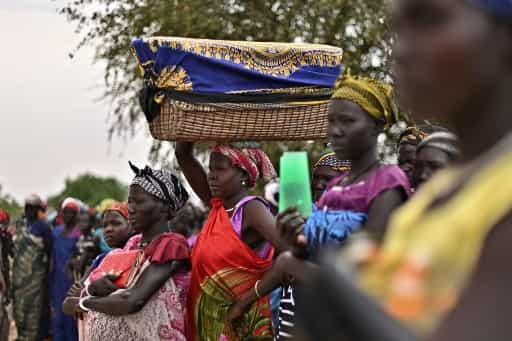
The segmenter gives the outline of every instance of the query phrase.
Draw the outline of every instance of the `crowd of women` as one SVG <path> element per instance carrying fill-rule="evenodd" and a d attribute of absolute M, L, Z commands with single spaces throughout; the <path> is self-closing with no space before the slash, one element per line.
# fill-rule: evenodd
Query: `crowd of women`
<path fill-rule="evenodd" d="M 189 196 L 176 173 L 146 167 L 141 169 L 130 163 L 134 176 L 126 203 L 111 202 L 102 214 L 103 238 L 112 250 L 90 252 L 91 227 L 78 229 L 79 203 L 67 199 L 61 206 L 62 224 L 52 229 L 45 221 L 43 200 L 33 195 L 25 203 L 25 226 L 16 230 L 12 270 L 8 267 L 10 234 L 2 228 L 2 273 L 0 291 L 12 286 L 14 314 L 19 340 L 35 340 L 49 324 L 54 340 L 254 340 L 288 339 L 309 340 L 426 340 L 438 341 L 509 340 L 512 330 L 507 322 L 512 305 L 509 289 L 512 279 L 504 264 L 510 255 L 512 198 L 511 119 L 509 112 L 512 77 L 512 4 L 506 0 L 395 0 L 391 14 L 397 35 L 394 51 L 396 79 L 401 99 L 417 122 L 438 119 L 445 126 L 422 123 L 405 129 L 397 145 L 398 165 L 386 164 L 378 159 L 378 136 L 401 120 L 393 87 L 383 82 L 347 73 L 338 76 L 329 107 L 329 148 L 312 167 L 313 214 L 305 219 L 293 206 L 274 216 L 279 185 L 272 181 L 264 198 L 249 194 L 258 181 L 275 179 L 277 175 L 266 153 L 253 143 L 213 145 L 207 171 L 194 156 L 194 142 L 176 142 L 175 155 L 185 179 L 210 212 L 199 233 L 188 239 L 187 224 L 197 224 L 198 218 L 184 218 Z M 45 322 L 43 289 L 48 281 L 52 315 L 51 323 Z M 0 211 L 1 226 L 8 225 L 8 216 Z M 74 254 L 79 240 L 83 246 L 80 258 Z"/>
<path fill-rule="evenodd" d="M 87 277 L 107 253 L 114 252 L 125 245 L 129 238 L 135 234 L 128 220 L 128 204 L 106 199 L 99 205 L 98 210 L 87 208 L 80 200 L 69 198 L 63 201 L 58 212 L 47 213 L 47 204 L 38 196 L 34 194 L 26 198 L 23 218 L 13 222 L 6 211 L 0 209 L 0 263 L 1 267 L 0 280 L 0 298 L 2 305 L 0 312 L 1 340 L 8 340 L 9 332 L 17 335 L 17 340 L 77 340 L 79 335 L 76 317 L 73 313 L 67 314 L 63 304 L 72 285 Z M 174 230 L 186 237 L 193 237 L 194 226 L 204 220 L 202 210 L 187 204 L 173 222 Z M 15 321 L 15 328 L 10 330 L 9 315 Z M 96 227 L 98 216 L 101 220 L 101 225 Z"/>

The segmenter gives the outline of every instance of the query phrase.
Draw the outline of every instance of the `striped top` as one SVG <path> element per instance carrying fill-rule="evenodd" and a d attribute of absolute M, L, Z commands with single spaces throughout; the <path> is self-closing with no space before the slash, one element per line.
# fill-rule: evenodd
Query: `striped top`
<path fill-rule="evenodd" d="M 283 288 L 280 302 L 279 311 L 279 323 L 277 335 L 275 340 L 286 339 L 292 339 L 293 335 L 295 308 L 296 307 L 294 295 L 294 289 L 292 285 L 288 285 Z"/>

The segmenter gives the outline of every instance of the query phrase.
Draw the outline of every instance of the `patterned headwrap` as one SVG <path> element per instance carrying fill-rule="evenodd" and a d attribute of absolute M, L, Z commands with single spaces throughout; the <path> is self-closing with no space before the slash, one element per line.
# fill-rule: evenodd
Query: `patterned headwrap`
<path fill-rule="evenodd" d="M 350 161 L 346 160 L 341 160 L 337 158 L 334 152 L 329 149 L 323 153 L 323 154 L 319 159 L 314 166 L 314 168 L 321 167 L 329 167 L 335 171 L 340 172 L 345 172 L 350 171 L 351 167 Z"/>
<path fill-rule="evenodd" d="M 128 210 L 128 203 L 126 202 L 113 202 L 105 211 L 105 212 L 110 211 L 116 211 L 120 213 L 124 218 L 128 219 L 129 215 Z"/>
<path fill-rule="evenodd" d="M 130 162 L 128 163 L 135 174 L 134 180 L 133 178 L 131 185 L 138 185 L 150 194 L 160 199 L 166 203 L 175 211 L 177 211 L 184 206 L 189 197 L 188 193 L 177 176 L 167 170 L 155 170 L 147 166 L 143 169 L 140 169 Z"/>
<path fill-rule="evenodd" d="M 266 180 L 270 180 L 276 177 L 276 172 L 270 160 L 264 151 L 256 145 L 240 145 L 240 147 L 232 145 L 218 144 L 212 147 L 212 152 L 219 153 L 229 158 L 231 162 L 232 166 L 240 168 L 248 174 L 249 180 L 248 186 L 252 188 L 260 177 Z"/>
<path fill-rule="evenodd" d="M 453 133 L 447 132 L 436 132 L 431 135 L 421 142 L 418 147 L 417 151 L 418 151 L 425 147 L 429 147 L 436 148 L 446 153 L 452 159 L 456 158 L 460 156 L 459 142 L 457 137 Z"/>
<path fill-rule="evenodd" d="M 9 215 L 6 211 L 1 208 L 0 209 L 0 222 L 5 222 L 9 220 L 10 220 L 10 216 Z"/>
<path fill-rule="evenodd" d="M 469 2 L 479 7 L 488 12 L 495 17 L 507 19 L 512 19 L 512 0 L 469 0 Z"/>
<path fill-rule="evenodd" d="M 372 79 L 364 77 L 353 77 L 348 69 L 347 75 L 342 75 L 336 80 L 334 92 L 331 98 L 351 101 L 357 104 L 372 117 L 385 123 L 385 128 L 389 128 L 399 120 L 399 113 L 394 98 L 394 92 L 392 86 L 388 84 Z"/>
<path fill-rule="evenodd" d="M 105 198 L 107 199 L 103 199 L 98 206 L 98 210 L 102 215 L 115 201 L 115 200 L 110 198 Z"/>
<path fill-rule="evenodd" d="M 422 123 L 422 124 L 411 126 L 406 128 L 401 134 L 399 138 L 399 144 L 409 144 L 414 146 L 418 146 L 422 141 L 432 134 L 438 132 L 448 132 L 448 130 L 442 126 L 436 125 L 429 123 Z"/>
<path fill-rule="evenodd" d="M 404 132 L 400 135 L 399 142 L 399 144 L 410 144 L 416 146 L 422 141 L 429 135 L 428 133 L 415 126 L 411 126 L 411 127 L 406 128 Z"/>

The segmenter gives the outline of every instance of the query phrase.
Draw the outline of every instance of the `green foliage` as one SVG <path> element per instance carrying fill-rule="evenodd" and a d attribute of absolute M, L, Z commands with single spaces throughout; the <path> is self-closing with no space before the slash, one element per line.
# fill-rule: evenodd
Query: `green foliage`
<path fill-rule="evenodd" d="M 159 35 L 219 39 L 292 42 L 297 41 L 329 44 L 342 47 L 345 52 L 345 65 L 355 73 L 371 75 L 381 78 L 389 77 L 389 59 L 392 39 L 387 26 L 385 0 L 169 0 L 73 0 L 59 11 L 71 22 L 76 25 L 76 31 L 82 38 L 76 50 L 86 44 L 93 44 L 96 49 L 95 60 L 106 64 L 104 80 L 107 89 L 103 96 L 112 103 L 113 110 L 110 116 L 110 136 L 129 136 L 136 130 L 143 127 L 144 120 L 135 95 L 142 83 L 133 57 L 130 52 L 130 43 L 134 37 Z M 151 151 L 154 160 L 161 161 L 158 156 L 163 144 L 156 142 Z M 278 148 L 276 143 L 268 148 Z"/>
<path fill-rule="evenodd" d="M 2 187 L 0 184 L 0 208 L 4 209 L 10 216 L 12 221 L 16 218 L 21 216 L 23 212 L 23 208 L 13 197 L 8 194 L 2 193 Z"/>
<path fill-rule="evenodd" d="M 120 201 L 126 200 L 127 196 L 127 186 L 116 179 L 112 177 L 105 178 L 86 173 L 73 179 L 65 179 L 65 187 L 62 192 L 49 198 L 48 201 L 49 206 L 56 207 L 67 197 L 73 197 L 81 200 L 88 205 L 92 207 L 97 206 L 104 198 L 111 198 Z"/>

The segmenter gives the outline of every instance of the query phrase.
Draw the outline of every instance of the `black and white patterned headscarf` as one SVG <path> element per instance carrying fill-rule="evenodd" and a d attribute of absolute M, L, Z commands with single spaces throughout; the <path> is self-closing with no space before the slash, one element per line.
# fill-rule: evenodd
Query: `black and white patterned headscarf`
<path fill-rule="evenodd" d="M 419 144 L 417 149 L 417 153 L 422 149 L 426 147 L 436 148 L 444 152 L 448 155 L 450 159 L 455 159 L 459 157 L 461 153 L 459 146 L 459 141 L 456 135 L 450 132 L 447 131 L 443 132 L 437 132 L 432 134 L 426 138 Z"/>
<path fill-rule="evenodd" d="M 131 185 L 137 185 L 150 194 L 160 199 L 166 203 L 175 211 L 177 211 L 183 207 L 189 197 L 188 193 L 177 176 L 170 171 L 166 170 L 156 170 L 147 166 L 143 169 L 140 169 L 130 162 L 128 163 L 135 174 L 134 180 L 133 178 Z"/>

